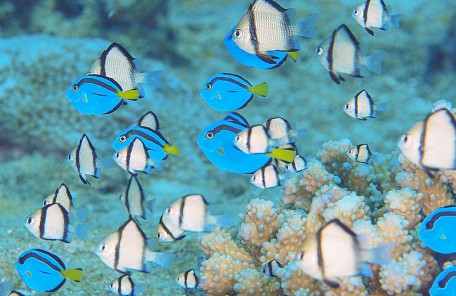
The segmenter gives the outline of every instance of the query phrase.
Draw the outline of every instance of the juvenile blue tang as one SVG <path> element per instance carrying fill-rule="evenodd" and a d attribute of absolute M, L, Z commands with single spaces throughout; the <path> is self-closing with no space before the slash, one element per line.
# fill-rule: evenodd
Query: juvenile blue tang
<path fill-rule="evenodd" d="M 452 205 L 450 206 L 442 207 L 435 210 L 425 218 L 418 233 L 419 237 L 424 243 L 426 246 L 439 253 L 446 254 L 456 253 L 456 206 Z"/>
<path fill-rule="evenodd" d="M 27 286 L 31 289 L 43 292 L 54 292 L 60 289 L 64 285 L 66 278 L 80 283 L 83 274 L 83 270 L 79 268 L 75 269 L 66 269 L 65 265 L 60 258 L 48 251 L 41 249 L 31 249 L 23 253 L 22 253 L 14 265 L 19 275 Z"/>
<path fill-rule="evenodd" d="M 136 90 L 129 90 L 123 91 L 120 85 L 114 79 L 93 74 L 87 74 L 89 75 L 84 75 L 75 80 L 66 92 L 66 97 L 70 102 L 80 113 L 88 115 L 98 115 L 109 114 L 117 110 L 122 104 L 126 104 L 124 100 L 136 100 L 138 91 Z"/>
<path fill-rule="evenodd" d="M 268 93 L 268 83 L 263 83 L 253 86 L 245 79 L 239 75 L 227 73 L 217 73 L 206 80 L 200 92 L 201 97 L 214 109 L 220 111 L 232 111 L 243 108 L 249 103 L 255 94 L 265 97 Z"/>
<path fill-rule="evenodd" d="M 237 44 L 233 41 L 232 36 L 234 30 L 236 26 L 234 26 L 229 32 L 225 38 L 224 41 L 225 46 L 233 57 L 245 66 L 258 68 L 263 69 L 272 69 L 280 66 L 288 57 L 287 53 L 280 51 L 269 51 L 269 55 L 270 55 L 273 62 L 266 62 L 259 58 L 256 54 L 252 54 L 245 51 L 239 48 Z"/>
<path fill-rule="evenodd" d="M 429 291 L 430 296 L 456 296 L 456 266 L 452 266 L 443 270 L 435 279 L 432 286 Z"/>
<path fill-rule="evenodd" d="M 246 154 L 237 148 L 234 144 L 234 140 L 238 132 L 243 130 L 248 127 L 248 123 L 242 116 L 237 113 L 230 113 L 223 119 L 208 126 L 199 136 L 197 140 L 198 145 L 206 156 L 215 166 L 224 171 L 229 171 L 240 174 L 249 174 L 270 163 L 272 158 L 264 154 Z"/>

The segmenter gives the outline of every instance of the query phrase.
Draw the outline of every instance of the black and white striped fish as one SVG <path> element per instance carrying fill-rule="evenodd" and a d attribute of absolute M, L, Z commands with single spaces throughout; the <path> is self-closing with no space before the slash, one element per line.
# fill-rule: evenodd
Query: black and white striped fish
<path fill-rule="evenodd" d="M 156 168 L 157 170 L 161 170 L 162 166 L 162 160 L 154 160 L 149 157 L 148 151 L 145 145 L 139 138 L 135 138 L 129 145 L 117 151 L 113 156 L 114 161 L 123 169 L 133 175 L 137 175 L 137 170 L 147 174 L 151 173 L 152 168 Z"/>
<path fill-rule="evenodd" d="M 176 280 L 178 284 L 187 290 L 190 289 L 197 289 L 199 288 L 200 280 L 196 273 L 194 269 L 190 269 L 178 275 L 177 279 Z"/>
<path fill-rule="evenodd" d="M 277 187 L 283 185 L 286 179 L 285 174 L 280 172 L 275 165 L 268 165 L 262 168 L 261 168 L 254 173 L 250 179 L 250 183 L 262 189 L 272 188 Z"/>
<path fill-rule="evenodd" d="M 353 160 L 357 162 L 368 164 L 371 164 L 373 160 L 373 155 L 370 150 L 368 144 L 360 144 L 355 147 L 347 150 L 347 155 Z"/>
<path fill-rule="evenodd" d="M 186 235 L 183 234 L 184 230 L 180 229 L 180 228 L 175 226 L 167 220 L 166 216 L 161 215 L 157 228 L 156 235 L 157 239 L 161 242 L 172 242 L 174 241 L 183 239 Z"/>
<path fill-rule="evenodd" d="M 78 145 L 68 156 L 68 162 L 79 175 L 80 178 L 83 183 L 90 185 L 86 175 L 90 175 L 97 179 L 100 178 L 99 170 L 98 170 L 101 166 L 98 160 L 96 150 L 86 134 L 83 134 L 80 140 Z"/>
<path fill-rule="evenodd" d="M 139 217 L 143 219 L 147 219 L 146 211 L 148 210 L 152 212 L 153 208 L 154 200 L 148 200 L 146 201 L 142 186 L 140 185 L 139 181 L 136 176 L 132 175 L 129 180 L 127 186 L 126 190 L 120 195 L 120 199 L 122 206 L 126 209 L 130 216 L 134 218 Z"/>
<path fill-rule="evenodd" d="M 383 30 L 388 30 L 389 24 L 390 23 L 399 28 L 399 22 L 402 14 L 397 14 L 391 15 L 389 12 L 391 11 L 391 7 L 386 5 L 383 0 L 367 0 L 366 2 L 361 4 L 354 10 L 352 15 L 355 19 L 369 34 L 374 35 L 372 28 L 377 28 Z"/>
<path fill-rule="evenodd" d="M 124 296 L 131 296 L 138 295 L 135 293 L 139 293 L 144 292 L 144 288 L 142 285 L 136 284 L 134 282 L 129 274 L 125 274 L 114 280 L 109 286 L 109 291 L 117 295 Z"/>
<path fill-rule="evenodd" d="M 362 90 L 359 92 L 344 105 L 344 112 L 348 115 L 354 118 L 361 120 L 365 120 L 369 117 L 372 118 L 376 118 L 376 111 L 384 111 L 387 105 L 383 103 L 379 104 L 375 104 L 372 98 L 366 90 Z"/>

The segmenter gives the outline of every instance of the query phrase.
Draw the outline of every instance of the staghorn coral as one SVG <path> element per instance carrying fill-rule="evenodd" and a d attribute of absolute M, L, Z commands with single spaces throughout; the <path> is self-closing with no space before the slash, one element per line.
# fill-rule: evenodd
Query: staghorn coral
<path fill-rule="evenodd" d="M 214 227 L 211 233 L 200 236 L 200 247 L 204 254 L 208 257 L 216 253 L 223 253 L 231 257 L 239 259 L 243 261 L 250 262 L 254 259 L 245 249 L 237 245 L 230 233 L 226 229 L 218 227 Z"/>
<path fill-rule="evenodd" d="M 422 219 L 421 212 L 420 202 L 424 195 L 413 190 L 409 187 L 398 190 L 394 189 L 388 192 L 384 198 L 386 206 L 389 212 L 393 212 L 406 218 L 410 223 L 407 229 L 413 228 Z"/>

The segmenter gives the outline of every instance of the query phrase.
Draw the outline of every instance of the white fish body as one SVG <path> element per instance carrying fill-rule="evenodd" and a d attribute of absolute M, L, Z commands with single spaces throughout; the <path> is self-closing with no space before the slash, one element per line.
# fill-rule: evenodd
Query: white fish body
<path fill-rule="evenodd" d="M 150 261 L 163 268 L 169 268 L 170 263 L 175 259 L 175 255 L 170 253 L 154 252 L 148 249 L 148 242 L 144 233 L 135 220 L 130 219 L 124 224 L 118 230 L 107 237 L 100 243 L 95 253 L 107 266 L 117 271 L 124 273 L 128 273 L 132 270 L 134 270 L 146 273 L 150 273 L 151 271 Z"/>
<path fill-rule="evenodd" d="M 170 223 L 166 217 L 162 215 L 160 218 L 159 223 L 157 227 L 156 235 L 157 239 L 161 242 L 170 242 L 182 239 L 187 235 L 183 235 L 184 231 L 178 227 L 175 226 L 171 223 Z"/>
<path fill-rule="evenodd" d="M 116 152 L 113 156 L 114 161 L 123 169 L 133 175 L 137 175 L 136 171 L 140 171 L 145 173 L 150 174 L 152 167 L 160 168 L 160 164 L 156 161 L 151 159 L 147 153 L 147 149 L 144 144 L 139 138 L 135 138 L 132 143 L 128 146 Z"/>
<path fill-rule="evenodd" d="M 378 28 L 384 30 L 388 30 L 388 23 L 391 22 L 394 26 L 399 27 L 399 23 L 401 15 L 400 14 L 390 15 L 389 10 L 392 10 L 387 6 L 386 6 L 383 0 L 367 0 L 366 2 L 361 4 L 354 10 L 352 15 L 355 19 L 369 34 L 374 35 L 372 28 Z"/>
<path fill-rule="evenodd" d="M 264 167 L 257 170 L 252 176 L 250 180 L 250 183 L 262 189 L 272 188 L 283 185 L 286 178 L 283 173 L 280 173 L 275 165 L 268 165 Z"/>
<path fill-rule="evenodd" d="M 63 183 L 57 188 L 55 193 L 50 195 L 44 200 L 42 205 L 43 207 L 50 204 L 58 203 L 64 207 L 67 211 L 67 212 L 75 214 L 77 218 L 80 222 L 84 222 L 87 220 L 88 212 L 89 211 L 80 209 L 78 210 L 74 208 L 74 202 L 73 204 L 74 199 L 68 187 Z"/>
<path fill-rule="evenodd" d="M 114 294 L 123 296 L 136 295 L 137 292 L 144 292 L 144 289 L 142 285 L 136 284 L 135 284 L 130 275 L 126 274 L 125 274 L 116 279 L 110 284 L 109 289 Z"/>
<path fill-rule="evenodd" d="M 368 144 L 359 144 L 357 146 L 347 150 L 347 155 L 353 160 L 357 162 L 368 164 L 371 164 L 373 160 L 373 155 L 370 150 Z"/>
<path fill-rule="evenodd" d="M 366 120 L 366 118 L 376 118 L 376 111 L 384 111 L 387 105 L 383 104 L 375 104 L 372 98 L 368 92 L 364 90 L 359 92 L 344 105 L 344 112 L 348 115 L 354 118 L 361 120 Z"/>
<path fill-rule="evenodd" d="M 176 279 L 177 283 L 182 287 L 186 289 L 196 289 L 199 287 L 200 281 L 199 277 L 196 274 L 195 270 L 194 269 L 190 269 L 178 275 Z"/>
<path fill-rule="evenodd" d="M 87 179 L 86 175 L 90 175 L 96 178 L 100 178 L 98 167 L 102 166 L 99 163 L 95 147 L 93 145 L 86 134 L 83 134 L 80 140 L 78 145 L 68 156 L 68 162 L 77 173 L 78 173 L 81 180 L 84 184 L 91 185 Z"/>

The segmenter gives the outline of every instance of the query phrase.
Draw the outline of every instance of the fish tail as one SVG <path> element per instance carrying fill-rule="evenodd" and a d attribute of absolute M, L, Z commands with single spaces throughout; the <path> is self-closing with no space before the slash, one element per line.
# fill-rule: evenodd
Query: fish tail
<path fill-rule="evenodd" d="M 77 268 L 75 269 L 63 270 L 59 271 L 62 276 L 76 282 L 80 282 L 82 279 L 83 275 L 83 271 L 81 268 Z"/>
<path fill-rule="evenodd" d="M 393 14 L 395 15 L 390 15 L 390 20 L 388 21 L 392 22 L 390 23 L 396 27 L 400 27 L 400 20 L 402 16 L 402 14 Z"/>
<path fill-rule="evenodd" d="M 387 103 L 378 103 L 380 104 L 375 104 L 374 107 L 374 111 L 385 111 L 387 108 Z"/>
<path fill-rule="evenodd" d="M 388 264 L 390 261 L 390 256 L 392 252 L 393 252 L 395 248 L 395 242 L 391 242 L 368 250 L 364 250 L 362 256 L 364 262 L 368 262 L 374 264 L 381 265 Z"/>
<path fill-rule="evenodd" d="M 176 255 L 174 253 L 162 252 L 155 252 L 148 250 L 147 249 L 146 256 L 146 261 L 150 261 L 161 267 L 165 269 L 169 269 L 172 262 L 172 261 L 176 259 Z"/>
<path fill-rule="evenodd" d="M 296 151 L 294 150 L 285 149 L 281 148 L 275 148 L 272 152 L 267 154 L 269 156 L 287 163 L 291 163 L 293 161 L 296 154 Z"/>
<path fill-rule="evenodd" d="M 161 78 L 163 75 L 163 70 L 156 70 L 158 71 L 154 71 L 143 73 L 141 73 L 141 76 L 139 81 L 136 82 L 138 83 L 144 83 L 150 86 L 156 87 L 158 88 L 162 87 Z"/>
<path fill-rule="evenodd" d="M 216 225 L 220 227 L 231 227 L 233 224 L 233 222 L 237 216 L 236 214 L 221 214 L 223 215 L 212 216 L 213 219 L 212 220 L 209 224 Z"/>
<path fill-rule="evenodd" d="M 176 155 L 176 157 L 179 153 L 179 149 L 176 146 L 172 145 L 170 145 L 166 143 L 163 148 L 164 151 L 168 154 Z"/>
<path fill-rule="evenodd" d="M 84 209 L 78 209 L 80 210 L 73 209 L 72 211 L 75 215 L 78 221 L 82 223 L 86 222 L 88 218 L 88 210 Z"/>
<path fill-rule="evenodd" d="M 81 239 L 86 239 L 87 237 L 87 233 L 89 228 L 89 224 L 76 224 L 72 229 L 72 233 L 77 237 Z"/>
<path fill-rule="evenodd" d="M 141 97 L 140 96 L 138 89 L 130 89 L 132 90 L 120 91 L 116 91 L 117 96 L 122 99 L 127 100 L 136 100 Z"/>
<path fill-rule="evenodd" d="M 295 138 L 304 139 L 308 136 L 308 132 L 304 129 L 298 129 L 293 132 L 293 135 Z"/>
<path fill-rule="evenodd" d="M 296 30 L 296 35 L 302 36 L 304 37 L 313 38 L 317 37 L 317 32 L 314 26 L 318 18 L 318 14 L 313 14 L 301 21 L 295 25 L 294 26 Z"/>
<path fill-rule="evenodd" d="M 383 52 L 379 52 L 381 53 L 374 54 L 370 56 L 366 57 L 364 63 L 367 68 L 373 72 L 378 75 L 381 75 L 382 73 L 382 63 L 387 54 Z"/>
<path fill-rule="evenodd" d="M 155 199 L 150 199 L 152 200 L 147 200 L 146 202 L 146 206 L 145 208 L 152 212 L 153 212 L 154 205 L 155 203 Z"/>
<path fill-rule="evenodd" d="M 264 97 L 267 96 L 269 89 L 269 88 L 267 83 L 263 83 L 247 88 L 248 91 L 252 93 L 257 94 Z"/>

